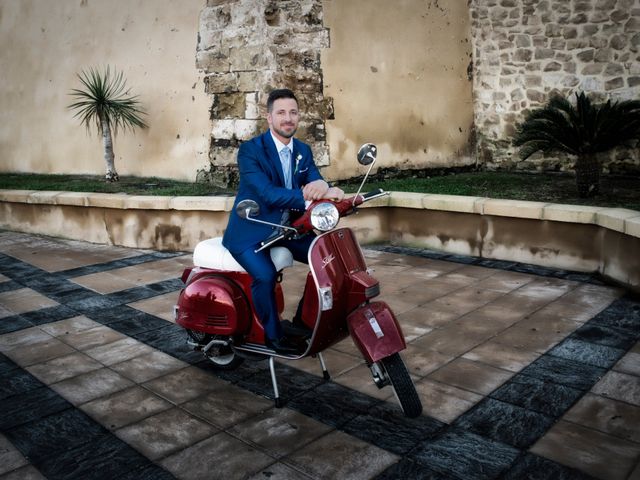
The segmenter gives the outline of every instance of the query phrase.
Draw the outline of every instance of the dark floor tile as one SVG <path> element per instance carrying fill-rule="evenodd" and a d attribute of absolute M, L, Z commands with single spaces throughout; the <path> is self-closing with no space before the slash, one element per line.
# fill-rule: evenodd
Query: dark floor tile
<path fill-rule="evenodd" d="M 48 387 L 42 386 L 42 387 L 27 391 L 20 394 L 0 400 L 0 429 L 6 430 L 27 423 L 41 419 L 55 413 L 58 413 L 73 407 L 72 405 L 59 395 Z"/>
<path fill-rule="evenodd" d="M 34 325 L 41 325 L 58 321 L 73 317 L 78 315 L 78 312 L 64 305 L 59 305 L 57 306 L 49 307 L 42 309 L 25 313 L 20 316 L 32 323 Z"/>
<path fill-rule="evenodd" d="M 303 394 L 324 382 L 323 378 L 301 371 L 297 370 L 286 365 L 276 364 L 275 370 L 280 397 L 286 404 L 296 397 Z M 273 386 L 270 373 L 267 365 L 264 372 L 259 372 L 252 376 L 244 379 L 238 382 L 239 386 L 257 394 L 270 398 L 274 398 Z"/>
<path fill-rule="evenodd" d="M 450 429 L 434 440 L 429 440 L 418 446 L 410 455 L 418 462 L 443 475 L 454 478 L 467 479 L 487 480 L 496 478 L 510 467 L 519 454 L 519 450 L 512 447 L 469 432 L 454 429 Z"/>
<path fill-rule="evenodd" d="M 594 324 L 623 330 L 628 332 L 636 338 L 640 337 L 640 306 L 636 303 L 626 298 L 615 301 L 607 308 L 596 315 L 590 322 Z"/>
<path fill-rule="evenodd" d="M 553 424 L 556 419 L 514 405 L 490 398 L 487 398 L 455 421 L 454 425 L 459 428 L 469 430 L 479 435 L 522 449 L 527 448 L 540 438 Z"/>
<path fill-rule="evenodd" d="M 79 445 L 71 449 L 60 452 L 36 463 L 36 467 L 49 479 L 82 480 L 86 479 L 99 480 L 109 480 L 120 478 L 124 475 L 149 465 L 150 461 L 114 435 L 109 434 L 95 437 L 91 441 Z"/>
<path fill-rule="evenodd" d="M 109 299 L 119 305 L 135 302 L 141 300 L 147 299 L 158 295 L 156 291 L 145 286 L 140 286 L 132 288 L 111 293 L 107 295 Z"/>
<path fill-rule="evenodd" d="M 635 335 L 630 335 L 629 331 L 617 328 L 601 325 L 590 321 L 579 328 L 571 334 L 568 338 L 580 340 L 590 343 L 621 349 L 627 351 L 637 342 Z"/>
<path fill-rule="evenodd" d="M 13 369 L 0 374 L 0 399 L 5 399 L 13 396 L 20 395 L 43 386 L 41 382 L 24 370 L 20 369 Z"/>
<path fill-rule="evenodd" d="M 152 464 L 148 464 L 148 465 L 119 476 L 117 480 L 175 480 L 176 477 L 158 465 Z"/>
<path fill-rule="evenodd" d="M 562 416 L 578 399 L 584 395 L 584 391 L 531 377 L 526 375 L 519 374 L 490 394 L 491 397 L 509 403 L 555 418 Z"/>
<path fill-rule="evenodd" d="M 153 253 L 134 256 L 102 263 L 69 269 L 57 273 L 65 278 L 72 278 L 122 268 L 137 265 L 148 262 L 155 261 L 162 258 L 170 258 L 181 254 L 177 254 L 171 253 L 167 256 L 155 254 L 163 252 L 153 252 Z"/>
<path fill-rule="evenodd" d="M 327 425 L 334 427 L 340 427 L 359 415 L 365 414 L 381 401 L 332 382 L 326 382 L 300 396 L 294 398 L 288 401 L 286 406 L 298 411 Z"/>
<path fill-rule="evenodd" d="M 508 472 L 500 479 L 504 480 L 594 480 L 593 477 L 539 456 L 528 453 L 518 459 Z"/>
<path fill-rule="evenodd" d="M 209 360 L 204 359 L 204 356 L 199 352 L 193 352 L 197 354 L 197 361 L 192 364 L 204 370 L 212 373 L 224 380 L 236 384 L 243 380 L 248 378 L 257 373 L 261 373 L 268 372 L 268 365 L 266 360 L 260 361 L 246 361 L 237 368 L 233 370 L 222 371 L 215 368 Z"/>
<path fill-rule="evenodd" d="M 374 478 L 376 480 L 396 480 L 400 479 L 405 480 L 451 480 L 452 477 L 443 475 L 434 471 L 428 467 L 407 459 L 402 459 L 401 461 L 393 465 Z"/>
<path fill-rule="evenodd" d="M 102 310 L 97 310 L 89 312 L 87 316 L 97 322 L 106 325 L 113 323 L 125 321 L 135 316 L 140 311 L 125 305 L 117 305 L 111 308 Z"/>
<path fill-rule="evenodd" d="M 2 293 L 17 290 L 23 288 L 23 285 L 13 280 L 8 280 L 10 281 L 4 281 L 0 283 L 0 293 Z"/>
<path fill-rule="evenodd" d="M 30 288 L 40 293 L 50 297 L 67 295 L 84 289 L 84 288 L 76 284 L 65 279 L 64 277 L 54 273 L 43 272 L 39 275 L 29 278 L 26 282 Z"/>
<path fill-rule="evenodd" d="M 547 353 L 550 355 L 604 368 L 609 369 L 625 354 L 625 350 L 615 348 L 586 342 L 573 338 L 567 338 L 560 344 L 555 347 Z"/>
<path fill-rule="evenodd" d="M 467 256 L 465 255 L 450 254 L 443 257 L 448 261 L 464 264 L 470 265 L 479 263 L 480 259 L 476 257 Z"/>
<path fill-rule="evenodd" d="M 111 298 L 88 291 L 75 294 L 70 298 L 56 300 L 67 305 L 69 307 L 85 314 L 88 314 L 97 310 L 109 309 L 117 306 L 119 304 Z"/>
<path fill-rule="evenodd" d="M 543 355 L 531 364 L 523 369 L 521 373 L 544 381 L 548 381 L 580 390 L 589 390 L 607 371 L 602 368 L 548 355 Z"/>
<path fill-rule="evenodd" d="M 4 355 L 0 353 L 0 374 L 3 374 L 16 369 L 20 368 L 17 364 L 10 359 Z"/>
<path fill-rule="evenodd" d="M 147 288 L 153 290 L 158 295 L 175 291 L 182 289 L 185 286 L 180 278 L 174 278 L 176 279 L 171 279 L 160 282 L 155 283 L 146 285 Z"/>
<path fill-rule="evenodd" d="M 0 318 L 0 335 L 17 331 L 34 326 L 30 321 L 26 319 L 21 315 L 12 315 L 4 318 Z"/>
<path fill-rule="evenodd" d="M 51 415 L 39 420 L 22 425 L 5 431 L 6 436 L 22 454 L 30 458 L 34 464 L 45 461 L 47 457 L 54 457 L 61 452 L 92 441 L 95 437 L 102 436 L 107 433 L 105 429 L 79 410 L 70 409 L 57 414 Z"/>
<path fill-rule="evenodd" d="M 535 275 L 540 276 L 557 278 L 561 278 L 569 273 L 568 271 L 556 269 L 549 268 L 536 265 L 528 264 L 523 264 L 515 263 L 509 270 L 521 273 L 526 273 Z"/>
<path fill-rule="evenodd" d="M 489 268 L 504 270 L 508 270 L 512 268 L 515 264 L 515 262 L 511 262 L 498 260 L 486 259 L 482 259 L 478 264 L 478 266 Z"/>
<path fill-rule="evenodd" d="M 167 326 L 167 321 L 146 313 L 137 311 L 134 310 L 133 315 L 129 318 L 112 323 L 109 324 L 109 327 L 121 333 L 131 336 L 140 333 L 158 329 Z"/>
<path fill-rule="evenodd" d="M 426 416 L 410 419 L 406 417 L 398 406 L 385 402 L 374 407 L 366 413 L 357 416 L 342 427 L 344 432 L 398 455 L 405 455 L 420 442 L 432 437 L 447 425 L 446 424 Z"/>

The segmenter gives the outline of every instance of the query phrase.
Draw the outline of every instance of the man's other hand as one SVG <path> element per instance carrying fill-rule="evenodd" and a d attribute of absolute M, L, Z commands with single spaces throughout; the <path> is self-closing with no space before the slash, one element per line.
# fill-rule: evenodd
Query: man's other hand
<path fill-rule="evenodd" d="M 311 201 L 320 199 L 325 197 L 325 195 L 329 189 L 328 184 L 323 180 L 319 179 L 306 184 L 303 188 L 303 196 L 305 200 L 309 200 Z"/>

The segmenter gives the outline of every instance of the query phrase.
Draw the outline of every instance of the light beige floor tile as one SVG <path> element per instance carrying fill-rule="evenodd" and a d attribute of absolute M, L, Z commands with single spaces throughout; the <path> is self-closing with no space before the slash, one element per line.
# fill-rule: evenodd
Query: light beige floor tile
<path fill-rule="evenodd" d="M 4 475 L 0 477 L 3 480 L 47 480 L 33 465 L 27 465 Z"/>
<path fill-rule="evenodd" d="M 640 406 L 640 377 L 614 371 L 609 371 L 592 389 L 592 393 L 629 403 L 633 405 Z"/>
<path fill-rule="evenodd" d="M 624 439 L 631 440 L 640 444 L 640 411 L 640 407 L 588 393 L 577 402 L 564 416 L 564 420 L 597 430 Z"/>
<path fill-rule="evenodd" d="M 463 358 L 458 358 L 432 373 L 428 377 L 429 379 L 483 395 L 487 395 L 511 378 L 514 373 Z"/>
<path fill-rule="evenodd" d="M 285 463 L 295 465 L 295 467 L 316 478 L 343 480 L 373 478 L 390 466 L 398 461 L 399 457 L 386 451 L 341 432 L 334 431 L 285 458 Z"/>
<path fill-rule="evenodd" d="M 204 395 L 210 391 L 222 389 L 227 387 L 228 383 L 197 367 L 190 366 L 182 369 L 154 379 L 144 384 L 144 387 L 151 391 L 175 404 L 180 404 Z"/>
<path fill-rule="evenodd" d="M 269 410 L 262 414 L 236 425 L 227 432 L 249 443 L 257 446 L 262 450 L 277 458 L 287 455 L 331 431 L 331 427 L 316 421 L 304 415 L 288 409 L 273 409 Z"/>
<path fill-rule="evenodd" d="M 158 351 L 154 351 L 145 355 L 138 356 L 134 358 L 111 366 L 113 370 L 138 383 L 142 383 L 153 379 L 174 371 L 182 369 L 188 366 L 188 364 L 171 356 Z"/>
<path fill-rule="evenodd" d="M 0 305 L 2 305 L 4 309 L 9 311 L 13 314 L 18 314 L 38 310 L 45 308 L 57 306 L 58 303 L 31 289 L 27 288 L 21 288 L 23 289 L 14 290 L 0 293 Z"/>
<path fill-rule="evenodd" d="M 498 368 L 516 373 L 520 371 L 540 356 L 538 352 L 511 347 L 491 340 L 476 347 L 463 355 L 462 357 L 466 359 L 486 364 Z"/>
<path fill-rule="evenodd" d="M 402 352 L 403 359 L 410 373 L 418 377 L 423 377 L 433 372 L 443 366 L 452 361 L 454 357 L 437 352 L 433 350 L 426 350 L 415 347 L 412 345 L 408 345 L 407 350 Z"/>
<path fill-rule="evenodd" d="M 485 397 L 475 393 L 448 385 L 433 381 L 427 377 L 415 383 L 415 387 L 423 405 L 423 414 L 437 419 L 449 424 Z"/>
<path fill-rule="evenodd" d="M 139 386 L 134 386 L 118 392 L 111 395 L 102 397 L 82 405 L 81 409 L 107 428 L 113 430 L 142 420 L 150 416 L 173 407 L 171 403 L 163 399 L 146 389 Z"/>
<path fill-rule="evenodd" d="M 261 471 L 250 477 L 248 480 L 267 480 L 265 479 L 274 480 L 310 480 L 313 478 L 306 475 L 300 471 L 293 468 L 282 463 L 277 463 L 270 465 Z"/>
<path fill-rule="evenodd" d="M 124 427 L 115 431 L 116 435 L 151 460 L 156 460 L 192 445 L 204 439 L 213 435 L 217 432 L 216 428 L 193 417 L 178 408 L 172 408 L 146 418 L 139 422 Z M 197 466 L 192 463 L 191 468 Z"/>
<path fill-rule="evenodd" d="M 264 453 L 225 433 L 222 432 L 164 459 L 159 463 L 167 470 L 182 480 L 196 480 L 212 478 L 212 472 L 225 472 L 220 476 L 227 480 L 241 480 L 262 470 L 274 463 L 274 459 Z"/>
<path fill-rule="evenodd" d="M 59 337 L 64 342 L 79 350 L 86 350 L 127 338 L 126 336 L 106 326 L 99 326 L 94 328 L 85 330 L 75 333 L 65 334 Z"/>
<path fill-rule="evenodd" d="M 448 356 L 458 356 L 463 354 L 474 348 L 486 340 L 485 334 L 469 334 L 461 335 L 459 329 L 454 326 L 450 325 L 448 327 L 433 331 L 412 342 L 412 345 L 418 348 L 426 350 L 433 350 Z"/>
<path fill-rule="evenodd" d="M 116 272 L 118 270 L 112 270 L 110 271 L 100 272 L 72 278 L 71 281 L 79 285 L 101 294 L 107 294 L 136 287 L 140 284 L 121 277 Z"/>
<path fill-rule="evenodd" d="M 640 353 L 628 352 L 613 368 L 613 370 L 635 376 L 640 378 Z"/>
<path fill-rule="evenodd" d="M 41 381 L 48 385 L 92 371 L 102 368 L 102 364 L 96 361 L 80 352 L 76 352 L 63 356 L 45 362 L 32 365 L 26 369 Z"/>
<path fill-rule="evenodd" d="M 51 385 L 51 388 L 63 397 L 75 405 L 79 405 L 95 399 L 124 389 L 133 385 L 133 382 L 106 367 L 101 369 L 92 371 Z"/>
<path fill-rule="evenodd" d="M 175 322 L 174 315 L 174 306 L 176 305 L 178 298 L 178 292 L 172 292 L 129 304 L 127 305 L 136 309 L 150 314 L 171 322 Z"/>
<path fill-rule="evenodd" d="M 49 340 L 45 340 L 40 342 L 17 346 L 9 350 L 4 351 L 4 354 L 21 366 L 24 367 L 40 363 L 44 363 L 55 358 L 64 356 L 75 352 L 75 349 L 55 338 L 49 336 Z"/>
<path fill-rule="evenodd" d="M 16 348 L 42 342 L 52 339 L 52 336 L 42 330 L 38 327 L 31 327 L 25 329 L 2 335 L 0 335 L 0 351 L 7 351 Z"/>
<path fill-rule="evenodd" d="M 330 349 L 323 352 L 322 354 L 328 371 L 331 376 L 338 376 L 364 363 L 364 361 L 361 355 L 357 356 Z M 305 359 L 291 361 L 283 360 L 281 362 L 289 365 L 294 368 L 319 376 L 323 375 L 319 358 L 306 357 Z"/>
<path fill-rule="evenodd" d="M 104 365 L 108 366 L 128 360 L 139 356 L 148 354 L 154 351 L 154 349 L 132 338 L 127 337 L 104 345 L 91 348 L 84 351 L 85 354 L 100 362 Z"/>
<path fill-rule="evenodd" d="M 380 389 L 375 385 L 370 369 L 364 364 L 356 367 L 338 376 L 332 376 L 332 381 L 375 398 L 383 400 L 387 400 L 394 396 L 394 393 L 390 385 Z"/>
<path fill-rule="evenodd" d="M 19 468 L 28 464 L 28 462 L 25 458 L 4 435 L 0 434 L 0 475 L 4 474 L 11 471 Z"/>
<path fill-rule="evenodd" d="M 250 393 L 240 388 L 233 385 L 227 385 L 225 388 L 214 391 L 196 399 L 183 404 L 180 407 L 189 412 L 193 415 L 223 429 L 273 408 L 273 401 Z"/>
<path fill-rule="evenodd" d="M 55 337 L 66 336 L 64 335 L 75 334 L 87 330 L 101 326 L 100 324 L 84 316 L 80 316 L 46 324 L 39 326 L 42 330 Z"/>
<path fill-rule="evenodd" d="M 611 480 L 625 480 L 633 468 L 640 453 L 640 444 L 623 440 L 603 433 L 561 420 L 552 427 L 531 449 L 532 453 L 548 458 L 557 462 L 580 470 L 597 478 Z"/>

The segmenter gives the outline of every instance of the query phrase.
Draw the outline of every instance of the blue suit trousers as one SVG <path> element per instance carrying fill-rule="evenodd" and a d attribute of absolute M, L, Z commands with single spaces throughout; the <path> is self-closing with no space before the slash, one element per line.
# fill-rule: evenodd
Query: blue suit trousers
<path fill-rule="evenodd" d="M 254 251 L 256 247 L 251 247 L 239 253 L 231 253 L 237 262 L 251 275 L 253 281 L 251 286 L 253 303 L 258 317 L 262 323 L 267 338 L 271 340 L 280 339 L 283 335 L 279 317 L 275 295 L 275 288 L 278 274 L 272 261 L 268 249 L 258 252 Z M 308 251 L 316 235 L 310 234 L 295 240 L 284 240 L 273 245 L 282 246 L 290 250 L 295 260 L 307 264 L 308 260 Z"/>

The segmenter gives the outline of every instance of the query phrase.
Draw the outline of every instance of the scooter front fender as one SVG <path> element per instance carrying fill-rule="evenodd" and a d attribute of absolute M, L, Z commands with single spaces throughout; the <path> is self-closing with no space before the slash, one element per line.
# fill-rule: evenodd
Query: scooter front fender
<path fill-rule="evenodd" d="M 388 305 L 384 302 L 379 301 L 370 303 L 358 308 L 347 317 L 349 331 L 354 342 L 367 362 L 371 364 L 400 351 L 406 349 L 406 343 L 400 326 L 395 316 Z"/>

